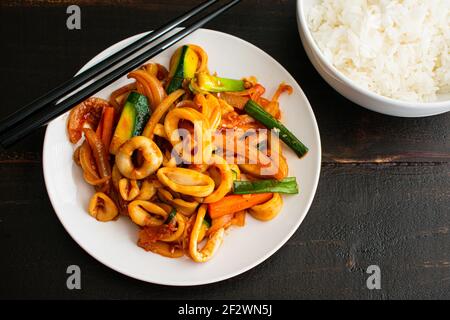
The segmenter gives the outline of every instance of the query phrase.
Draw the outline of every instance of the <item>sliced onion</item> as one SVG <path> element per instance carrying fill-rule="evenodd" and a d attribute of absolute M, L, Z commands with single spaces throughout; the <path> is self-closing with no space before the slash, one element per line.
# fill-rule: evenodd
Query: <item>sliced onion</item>
<path fill-rule="evenodd" d="M 146 96 L 150 99 L 152 109 L 155 110 L 156 107 L 160 105 L 162 101 L 166 98 L 167 95 L 160 81 L 156 77 L 151 75 L 147 72 L 143 70 L 138 70 L 131 72 L 128 76 L 128 78 L 134 78 L 138 83 L 142 85 Z"/>
<path fill-rule="evenodd" d="M 100 120 L 104 107 L 110 107 L 108 101 L 98 98 L 89 98 L 71 110 L 67 126 L 70 141 L 75 144 L 81 139 L 82 135 L 82 130 L 86 123 L 95 130 Z"/>
<path fill-rule="evenodd" d="M 136 83 L 132 83 L 127 85 L 126 85 L 114 91 L 110 96 L 110 102 L 115 109 L 116 113 L 116 115 L 120 115 L 121 114 L 124 103 L 125 100 L 131 91 L 136 90 Z"/>
<path fill-rule="evenodd" d="M 87 141 L 88 142 L 95 160 L 100 178 L 111 177 L 111 167 L 109 161 L 109 155 L 104 145 L 101 140 L 92 129 L 86 128 L 88 129 L 84 129 L 85 136 Z"/>
<path fill-rule="evenodd" d="M 85 174 L 92 178 L 93 180 L 96 179 L 100 179 L 95 165 L 95 161 L 93 157 L 91 149 L 87 141 L 84 141 L 80 148 L 79 156 L 80 164 Z"/>
<path fill-rule="evenodd" d="M 92 176 L 87 172 L 85 171 L 83 175 L 84 178 L 87 183 L 93 186 L 101 186 L 108 182 L 110 178 L 111 177 L 100 178 L 93 176 Z"/>
<path fill-rule="evenodd" d="M 203 72 L 207 72 L 208 70 L 208 56 L 205 50 L 199 46 L 190 44 L 189 47 L 191 49 L 197 54 L 200 60 L 200 62 L 198 65 L 196 73 Z"/>
<path fill-rule="evenodd" d="M 154 111 L 143 132 L 143 136 L 147 137 L 152 140 L 153 140 L 155 130 L 156 126 L 161 120 L 166 113 L 175 102 L 177 100 L 186 92 L 181 89 L 174 92 L 168 96 L 158 105 Z"/>

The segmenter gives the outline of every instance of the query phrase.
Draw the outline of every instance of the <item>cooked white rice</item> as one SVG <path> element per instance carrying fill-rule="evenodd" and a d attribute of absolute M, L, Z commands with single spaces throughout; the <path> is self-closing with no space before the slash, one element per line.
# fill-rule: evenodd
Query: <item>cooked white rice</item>
<path fill-rule="evenodd" d="M 450 0 L 323 0 L 308 12 L 308 24 L 317 43 L 327 59 L 340 71 L 362 87 L 387 97 L 407 101 L 426 102 L 435 101 L 438 93 L 450 93 Z"/>

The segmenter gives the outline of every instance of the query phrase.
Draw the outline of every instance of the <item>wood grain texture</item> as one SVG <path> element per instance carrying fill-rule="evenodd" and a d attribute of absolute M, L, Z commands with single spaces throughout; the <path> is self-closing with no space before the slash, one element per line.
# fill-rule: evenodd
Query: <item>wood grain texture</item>
<path fill-rule="evenodd" d="M 260 266 L 236 278 L 217 284 L 193 288 L 172 288 L 153 285 L 130 279 L 110 270 L 85 253 L 66 233 L 54 214 L 45 194 L 40 165 L 1 165 L 0 170 L 0 192 L 7 201 L 0 202 L 0 245 L 3 263 L 1 267 L 2 275 L 11 275 L 3 280 L 0 298 L 134 298 L 192 299 L 211 298 L 287 299 L 338 298 L 349 299 L 450 298 L 450 211 L 450 196 L 448 186 L 449 164 L 436 166 L 390 166 L 355 165 L 351 170 L 346 166 L 325 164 L 315 202 L 301 228 L 280 251 Z M 82 291 L 68 291 L 65 287 L 65 267 L 74 263 L 81 267 L 83 275 Z M 366 268 L 373 264 L 380 265 L 382 272 L 382 291 L 370 291 L 365 288 Z M 22 185 L 22 193 L 10 189 L 10 177 L 15 177 L 16 183 Z"/>
<path fill-rule="evenodd" d="M 212 22 L 207 27 L 238 36 L 262 48 L 287 68 L 300 84 L 311 102 L 320 127 L 323 151 L 322 175 L 315 201 L 304 223 L 290 241 L 274 256 L 258 267 L 236 278 L 217 284 L 194 288 L 168 288 L 135 281 L 110 270 L 85 253 L 69 236 L 56 218 L 46 193 L 41 168 L 41 154 L 44 130 L 40 130 L 9 150 L 0 151 L 0 250 L 2 254 L 0 298 L 244 298 L 328 298 L 335 299 L 450 298 L 450 114 L 420 119 L 406 119 L 383 116 L 358 107 L 335 92 L 321 79 L 308 60 L 299 40 L 296 24 L 294 0 L 270 1 L 246 0 L 227 14 Z M 59 1 L 0 1 L 0 34 L 2 41 L 1 83 L 3 91 L 1 118 L 72 75 L 88 60 L 108 46 L 124 38 L 156 27 L 200 2 L 183 0 L 159 1 L 128 0 Z M 79 292 L 68 291 L 65 286 L 66 269 L 69 264 L 79 264 L 83 273 L 83 290 Z M 82 11 L 82 30 L 67 31 L 65 7 L 70 4 L 80 4 Z M 382 269 L 382 291 L 366 290 L 366 267 L 377 263 Z"/>
<path fill-rule="evenodd" d="M 255 1 L 247 0 L 227 14 L 210 23 L 207 27 L 230 33 L 253 43 L 270 54 L 288 69 L 300 84 L 310 100 L 320 127 L 325 161 L 340 162 L 383 162 L 398 161 L 413 162 L 418 161 L 447 162 L 450 158 L 450 139 L 448 126 L 450 114 L 420 119 L 410 119 L 387 117 L 361 108 L 350 102 L 331 89 L 317 73 L 307 58 L 299 40 L 295 15 L 295 1 Z M 12 76 L 4 79 L 4 87 L 11 93 L 5 97 L 0 113 L 2 117 L 73 75 L 88 60 L 110 45 L 129 36 L 157 27 L 200 1 L 126 1 L 107 7 L 102 4 L 85 6 L 80 2 L 82 9 L 82 30 L 70 32 L 65 26 L 66 13 L 62 6 L 44 1 L 26 1 L 21 6 L 17 0 L 14 6 L 6 6 L 0 12 L 2 27 L 0 31 L 3 41 L 4 55 L 1 71 Z M 28 150 L 31 144 L 34 151 L 41 152 L 42 131 L 15 147 L 16 150 Z M 22 94 L 25 86 L 27 94 Z"/>

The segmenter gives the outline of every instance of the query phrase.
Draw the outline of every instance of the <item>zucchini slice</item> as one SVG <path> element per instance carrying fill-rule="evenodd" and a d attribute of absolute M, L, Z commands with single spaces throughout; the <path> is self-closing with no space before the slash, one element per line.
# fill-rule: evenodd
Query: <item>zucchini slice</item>
<path fill-rule="evenodd" d="M 112 139 L 110 147 L 110 153 L 115 155 L 123 144 L 132 137 L 141 135 L 147 122 L 150 117 L 150 111 L 147 97 L 136 92 L 131 92 L 127 99 Z"/>

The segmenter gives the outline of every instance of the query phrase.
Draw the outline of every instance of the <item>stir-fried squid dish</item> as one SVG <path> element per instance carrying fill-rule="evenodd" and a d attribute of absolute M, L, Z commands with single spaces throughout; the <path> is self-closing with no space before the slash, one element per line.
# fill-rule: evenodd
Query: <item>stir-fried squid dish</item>
<path fill-rule="evenodd" d="M 129 217 L 139 228 L 137 244 L 143 249 L 171 258 L 189 257 L 196 262 L 206 262 L 215 255 L 222 243 L 227 229 L 244 226 L 248 215 L 260 221 L 270 221 L 280 213 L 283 205 L 282 194 L 297 194 L 298 190 L 296 178 L 289 176 L 288 165 L 284 156 L 282 142 L 294 151 L 301 158 L 309 151 L 280 121 L 282 116 L 278 100 L 283 93 L 291 94 L 293 89 L 288 85 L 282 83 L 270 99 L 264 98 L 265 89 L 253 76 L 239 80 L 223 78 L 209 72 L 207 52 L 195 45 L 186 45 L 179 48 L 171 58 L 169 70 L 160 64 L 149 63 L 127 75 L 133 82 L 111 93 L 109 101 L 98 98 L 90 98 L 74 108 L 69 115 L 68 126 L 69 139 L 76 147 L 73 161 L 82 168 L 84 180 L 97 191 L 90 200 L 88 213 L 101 222 L 115 221 L 120 216 Z"/>

